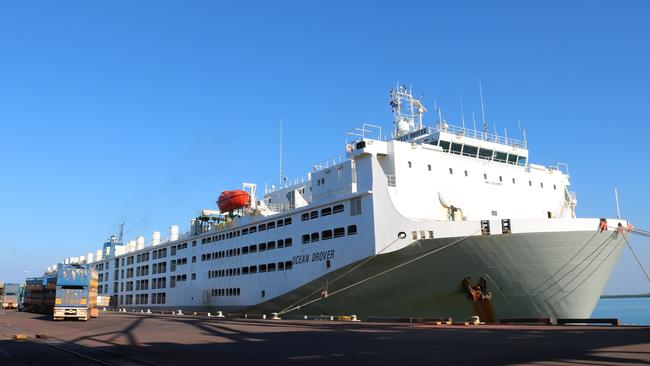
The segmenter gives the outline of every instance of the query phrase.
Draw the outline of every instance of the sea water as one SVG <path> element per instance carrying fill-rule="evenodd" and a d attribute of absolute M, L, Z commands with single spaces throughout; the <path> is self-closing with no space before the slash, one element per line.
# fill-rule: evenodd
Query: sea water
<path fill-rule="evenodd" d="M 601 298 L 597 304 L 591 318 L 618 318 L 622 324 L 650 325 L 650 297 L 642 297 L 638 298 Z"/>

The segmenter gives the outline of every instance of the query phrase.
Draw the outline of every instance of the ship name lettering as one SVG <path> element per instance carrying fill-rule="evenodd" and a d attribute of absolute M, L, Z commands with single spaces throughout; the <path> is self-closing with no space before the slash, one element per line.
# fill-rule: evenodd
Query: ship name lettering
<path fill-rule="evenodd" d="M 334 250 L 330 250 L 326 251 L 316 252 L 312 254 L 311 259 L 312 262 L 332 259 L 334 256 Z"/>

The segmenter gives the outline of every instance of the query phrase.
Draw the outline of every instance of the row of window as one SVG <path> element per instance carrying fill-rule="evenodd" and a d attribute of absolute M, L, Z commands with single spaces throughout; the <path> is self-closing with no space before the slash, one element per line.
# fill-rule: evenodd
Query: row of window
<path fill-rule="evenodd" d="M 429 239 L 433 239 L 434 237 L 434 232 L 430 230 L 427 232 L 425 230 L 421 230 L 419 231 L 420 237 L 420 239 L 425 239 L 427 238 L 426 235 L 428 233 L 428 237 Z M 417 240 L 418 238 L 418 232 L 416 231 L 412 231 L 411 234 L 411 236 L 413 240 Z"/>
<path fill-rule="evenodd" d="M 220 289 L 211 289 L 211 296 L 239 296 L 241 292 L 240 293 L 240 288 L 222 288 Z"/>
<path fill-rule="evenodd" d="M 488 160 L 515 165 L 526 166 L 526 156 L 518 156 L 517 154 L 513 154 L 475 146 L 462 144 L 442 140 L 433 144 L 442 147 L 444 152 L 471 157 Z"/>
<path fill-rule="evenodd" d="M 320 216 L 323 217 L 335 214 L 344 212 L 344 204 L 340 204 L 332 207 L 325 207 L 320 210 Z M 313 220 L 319 217 L 319 210 L 314 210 L 314 211 L 303 213 L 301 216 L 301 221 Z"/>
<path fill-rule="evenodd" d="M 164 293 L 152 293 L 151 296 L 152 304 L 165 304 L 166 302 L 166 293 L 162 292 Z"/>
<path fill-rule="evenodd" d="M 346 235 L 346 231 L 344 227 L 339 227 L 332 230 L 325 230 L 320 232 L 315 232 L 310 234 L 306 234 L 302 235 L 302 244 L 306 244 L 320 241 L 321 240 L 329 240 L 329 239 L 342 237 Z M 349 225 L 347 228 L 347 235 L 353 235 L 357 234 L 357 229 L 356 225 Z"/>
<path fill-rule="evenodd" d="M 182 249 L 187 249 L 188 245 L 188 243 L 184 243 L 180 244 L 171 246 L 171 254 L 169 255 L 173 256 L 177 254 L 177 251 L 184 250 Z M 193 244 L 194 246 L 196 242 L 193 242 Z"/>
<path fill-rule="evenodd" d="M 483 173 L 483 177 L 486 181 L 488 178 L 487 173 Z M 467 170 L 464 171 L 464 176 L 468 178 L 469 175 Z M 503 178 L 502 176 L 498 176 L 499 182 L 503 182 Z M 514 184 L 516 184 L 516 179 L 511 177 L 513 185 Z M 449 168 L 449 174 L 453 174 L 453 168 Z M 527 181 L 532 188 L 533 184 L 532 180 Z M 540 188 L 544 188 L 544 183 L 540 181 Z M 555 183 L 553 186 L 553 190 L 557 190 L 557 186 Z"/>
<path fill-rule="evenodd" d="M 227 277 L 241 275 L 260 273 L 279 271 L 287 270 L 291 270 L 293 265 L 292 261 L 286 261 L 284 262 L 270 263 L 257 265 L 240 267 L 227 269 L 212 270 L 208 271 L 208 278 L 212 278 Z"/>
<path fill-rule="evenodd" d="M 158 278 L 153 278 L 152 280 L 152 284 L 151 288 L 154 289 L 161 289 L 166 288 L 166 277 L 160 277 Z"/>
<path fill-rule="evenodd" d="M 154 250 L 152 252 L 152 256 L 154 260 L 160 258 L 165 258 L 167 255 L 167 248 L 160 248 L 162 249 Z"/>
<path fill-rule="evenodd" d="M 137 254 L 136 261 L 136 263 L 147 262 L 149 261 L 150 253 L 151 252 L 144 252 L 146 253 Z"/>
<path fill-rule="evenodd" d="M 288 238 L 284 239 L 280 239 L 276 241 L 273 241 L 236 248 L 220 251 L 210 253 L 202 254 L 201 259 L 202 261 L 206 261 L 219 259 L 229 257 L 242 255 L 276 249 L 288 247 L 292 247 L 292 238 Z"/>
<path fill-rule="evenodd" d="M 181 274 L 183 275 L 170 276 L 170 288 L 172 288 L 176 287 L 176 282 L 183 282 L 187 281 L 187 275 L 185 274 Z M 193 274 L 193 281 L 195 278 L 195 274 Z"/>
<path fill-rule="evenodd" d="M 207 244 L 240 236 L 241 235 L 245 235 L 268 230 L 285 226 L 291 225 L 292 221 L 293 220 L 289 217 L 286 218 L 272 221 L 253 226 L 248 227 L 240 230 L 235 230 L 225 233 L 219 234 L 212 236 L 201 239 L 201 244 Z"/>

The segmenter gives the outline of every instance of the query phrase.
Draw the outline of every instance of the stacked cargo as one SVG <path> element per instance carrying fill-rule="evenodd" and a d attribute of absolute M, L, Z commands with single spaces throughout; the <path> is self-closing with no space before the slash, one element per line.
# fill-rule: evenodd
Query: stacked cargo
<path fill-rule="evenodd" d="M 61 320 L 65 318 L 75 318 L 87 321 L 90 317 L 98 317 L 97 304 L 98 276 L 96 271 L 85 266 L 69 264 L 60 264 L 56 271 L 45 274 L 44 277 L 30 278 L 27 281 L 24 306 L 26 311 L 38 312 L 53 315 L 53 320 Z"/>

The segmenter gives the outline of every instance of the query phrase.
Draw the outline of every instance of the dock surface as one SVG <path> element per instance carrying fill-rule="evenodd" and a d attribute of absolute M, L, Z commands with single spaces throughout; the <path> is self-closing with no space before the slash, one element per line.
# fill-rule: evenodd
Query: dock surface
<path fill-rule="evenodd" d="M 325 365 L 407 365 L 510 365 L 514 364 L 547 365 L 573 364 L 586 365 L 650 365 L 650 327 L 634 326 L 562 326 L 454 325 L 276 320 L 225 319 L 188 316 L 102 312 L 98 320 L 54 322 L 44 315 L 7 311 L 0 319 L 0 365 L 284 365 L 296 364 Z M 28 340 L 11 340 L 15 334 L 27 334 Z"/>

